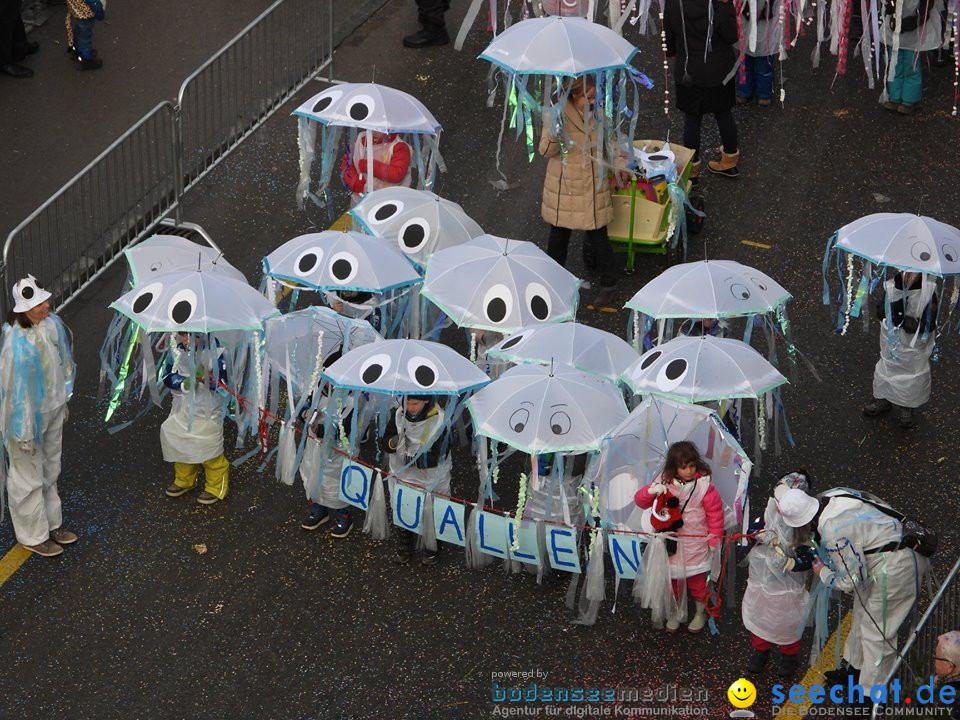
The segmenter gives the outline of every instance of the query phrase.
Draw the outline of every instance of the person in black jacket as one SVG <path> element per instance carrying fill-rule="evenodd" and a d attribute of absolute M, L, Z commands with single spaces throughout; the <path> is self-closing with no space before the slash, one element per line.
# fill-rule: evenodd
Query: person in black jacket
<path fill-rule="evenodd" d="M 684 113 L 683 145 L 695 151 L 692 177 L 698 177 L 701 163 L 700 154 L 701 122 L 704 115 L 715 114 L 723 146 L 721 160 L 707 163 L 711 172 L 735 178 L 740 174 L 737 165 L 739 157 L 737 129 L 731 110 L 735 103 L 735 88 L 734 75 L 738 60 L 738 35 L 734 8 L 731 0 L 666 0 L 663 21 L 668 57 L 674 57 L 676 107 Z"/>

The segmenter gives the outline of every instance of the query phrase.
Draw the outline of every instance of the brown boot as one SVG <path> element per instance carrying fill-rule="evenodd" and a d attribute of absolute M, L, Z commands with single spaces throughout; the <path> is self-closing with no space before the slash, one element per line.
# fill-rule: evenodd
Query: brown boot
<path fill-rule="evenodd" d="M 708 162 L 708 168 L 711 172 L 732 178 L 736 178 L 740 175 L 737 166 L 739 155 L 739 151 L 735 153 L 731 154 L 721 151 L 721 159 L 718 161 L 712 161 Z"/>

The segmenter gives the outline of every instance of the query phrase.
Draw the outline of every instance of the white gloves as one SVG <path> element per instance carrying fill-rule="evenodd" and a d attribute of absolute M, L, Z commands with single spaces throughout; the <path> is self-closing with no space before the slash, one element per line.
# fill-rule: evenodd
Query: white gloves
<path fill-rule="evenodd" d="M 664 484 L 660 483 L 652 483 L 648 490 L 649 494 L 654 495 L 659 495 L 663 494 L 667 492 L 667 488 Z"/>

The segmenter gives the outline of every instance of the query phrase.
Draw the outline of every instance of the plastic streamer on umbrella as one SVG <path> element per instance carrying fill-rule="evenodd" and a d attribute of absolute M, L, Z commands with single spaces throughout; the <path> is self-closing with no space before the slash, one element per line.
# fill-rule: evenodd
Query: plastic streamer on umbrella
<path fill-rule="evenodd" d="M 338 125 L 321 123 L 301 115 L 298 119 L 298 136 L 300 175 L 296 191 L 298 207 L 302 209 L 307 198 L 319 207 L 330 208 L 330 186 L 335 168 L 337 168 L 344 128 Z M 446 167 L 439 150 L 440 130 L 434 134 L 418 133 L 397 133 L 411 148 L 412 160 L 417 170 L 417 189 L 431 190 L 436 186 L 437 173 L 445 171 Z M 312 169 L 315 161 L 318 127 L 320 132 L 320 154 L 321 164 L 314 191 L 310 190 Z M 350 149 L 354 146 L 357 133 L 357 128 L 350 128 Z"/>

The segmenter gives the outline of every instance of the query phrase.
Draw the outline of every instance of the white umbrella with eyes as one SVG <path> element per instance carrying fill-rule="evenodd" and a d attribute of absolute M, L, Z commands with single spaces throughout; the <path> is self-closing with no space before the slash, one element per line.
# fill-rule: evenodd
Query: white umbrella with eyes
<path fill-rule="evenodd" d="M 508 337 L 485 352 L 486 356 L 514 363 L 533 363 L 550 365 L 555 362 L 569 365 L 579 370 L 598 376 L 616 383 L 620 376 L 639 355 L 624 339 L 594 327 L 577 323 L 556 323 L 526 328 Z"/>
<path fill-rule="evenodd" d="M 929 217 L 905 213 L 875 213 L 861 218 L 840 228 L 836 234 L 836 249 L 859 256 L 877 265 L 885 266 L 939 276 L 960 275 L 960 232 L 957 228 Z"/>
<path fill-rule="evenodd" d="M 532 243 L 484 234 L 469 242 L 434 253 L 428 261 L 422 294 L 435 304 L 459 326 L 510 333 L 530 325 L 560 322 L 573 319 L 577 308 L 580 280 Z"/>
<path fill-rule="evenodd" d="M 467 242 L 483 234 L 483 229 L 465 213 L 460 205 L 440 197 L 431 192 L 399 186 L 380 189 L 366 195 L 349 212 L 361 224 L 366 232 L 394 243 L 413 263 L 422 268 L 431 254 L 439 250 Z"/>
<path fill-rule="evenodd" d="M 129 318 L 146 332 L 177 332 L 208 333 L 232 330 L 261 330 L 264 320 L 280 312 L 254 288 L 223 273 L 194 270 L 161 274 L 153 277 L 148 282 L 129 291 L 109 306 Z"/>
<path fill-rule="evenodd" d="M 488 384 L 491 380 L 471 362 L 446 345 L 423 340 L 397 339 L 368 344 L 351 350 L 324 370 L 322 376 L 338 388 L 371 392 L 397 396 L 416 395 L 460 395 Z"/>
<path fill-rule="evenodd" d="M 627 417 L 628 412 L 619 388 L 608 381 L 564 365 L 549 367 L 537 365 L 519 365 L 508 370 L 467 402 L 477 434 L 502 442 L 530 454 L 561 452 L 589 452 L 599 448 L 604 436 Z"/>
<path fill-rule="evenodd" d="M 160 274 L 179 271 L 201 270 L 224 273 L 241 282 L 246 283 L 246 277 L 238 270 L 223 258 L 220 250 L 209 245 L 195 243 L 180 236 L 166 235 L 154 235 L 140 243 L 123 251 L 128 263 L 134 286 L 143 284 Z"/>
<path fill-rule="evenodd" d="M 264 274 L 294 288 L 308 288 L 316 290 L 349 290 L 374 293 L 384 293 L 421 282 L 420 276 L 399 250 L 380 239 L 354 232 L 324 231 L 299 236 L 285 243 L 263 259 Z"/>
<path fill-rule="evenodd" d="M 792 298 L 788 291 L 763 272 L 737 262 L 728 260 L 704 260 L 672 266 L 645 285 L 626 303 L 626 307 L 657 319 L 666 318 L 727 318 L 773 312 Z"/>
<path fill-rule="evenodd" d="M 695 403 L 738 398 L 758 398 L 788 381 L 762 355 L 742 341 L 704 336 L 681 336 L 660 345 L 640 356 L 624 373 L 622 378 L 637 395 L 656 395 L 690 403 Z"/>

